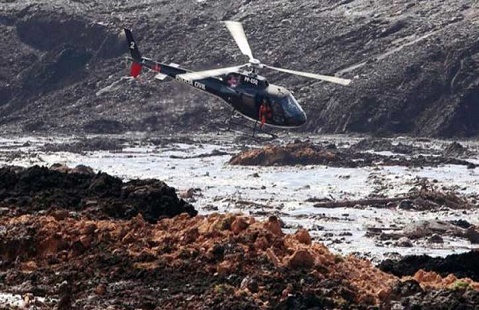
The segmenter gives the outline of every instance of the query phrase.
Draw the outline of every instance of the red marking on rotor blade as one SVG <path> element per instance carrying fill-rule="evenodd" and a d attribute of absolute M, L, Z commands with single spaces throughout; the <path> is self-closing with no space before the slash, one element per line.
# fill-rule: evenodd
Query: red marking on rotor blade
<path fill-rule="evenodd" d="M 160 72 L 161 66 L 160 68 L 159 64 L 155 64 L 155 67 L 154 65 L 153 69 L 155 72 Z"/>
<path fill-rule="evenodd" d="M 136 62 L 132 62 L 132 64 L 130 70 L 130 75 L 135 78 L 140 75 L 142 68 L 141 64 L 140 64 Z"/>

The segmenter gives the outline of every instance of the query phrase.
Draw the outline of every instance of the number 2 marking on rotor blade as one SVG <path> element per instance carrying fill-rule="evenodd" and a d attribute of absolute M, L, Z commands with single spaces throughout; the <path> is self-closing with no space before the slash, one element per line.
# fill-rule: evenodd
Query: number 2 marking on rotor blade
<path fill-rule="evenodd" d="M 132 41 L 130 44 L 130 49 L 135 49 L 135 42 Z"/>

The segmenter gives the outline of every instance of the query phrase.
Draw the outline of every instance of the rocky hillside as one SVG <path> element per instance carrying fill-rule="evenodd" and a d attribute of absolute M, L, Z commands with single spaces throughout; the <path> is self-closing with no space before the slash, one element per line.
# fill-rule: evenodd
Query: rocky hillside
<path fill-rule="evenodd" d="M 476 136 L 479 132 L 479 4 L 469 0 L 396 1 L 392 2 L 355 0 L 333 1 L 329 0 L 293 2 L 280 0 L 266 2 L 249 0 L 230 2 L 215 0 L 198 1 L 142 0 L 133 2 L 84 0 L 24 1 L 11 0 L 0 3 L 1 54 L 0 59 L 0 123 L 4 132 L 37 132 L 48 131 L 85 133 L 110 132 L 118 133 L 131 130 L 171 132 L 182 131 L 211 130 L 229 114 L 229 108 L 218 99 L 176 83 L 152 81 L 150 74 L 145 74 L 140 82 L 122 78 L 127 75 L 126 48 L 121 32 L 122 27 L 132 27 L 144 55 L 166 62 L 174 62 L 193 69 L 201 69 L 245 63 L 244 59 L 221 21 L 233 20 L 242 21 L 256 58 L 266 63 L 287 68 L 341 76 L 354 79 L 350 87 L 345 87 L 267 71 L 262 72 L 272 82 L 290 87 L 308 114 L 309 122 L 300 130 L 327 133 L 361 132 L 381 135 L 394 133 L 429 136 Z"/>

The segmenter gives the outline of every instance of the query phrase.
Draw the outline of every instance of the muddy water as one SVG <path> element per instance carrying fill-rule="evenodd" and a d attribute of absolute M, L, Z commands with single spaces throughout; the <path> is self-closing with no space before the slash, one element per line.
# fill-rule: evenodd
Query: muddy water
<path fill-rule="evenodd" d="M 373 153 L 382 157 L 368 165 L 356 168 L 331 167 L 326 164 L 318 165 L 272 166 L 234 166 L 227 164 L 231 157 L 246 147 L 261 147 L 264 143 L 259 144 L 253 141 L 233 142 L 238 136 L 221 136 L 177 137 L 159 137 L 147 139 L 141 136 L 133 137 L 94 137 L 79 139 L 54 139 L 34 138 L 6 139 L 1 142 L 0 161 L 5 164 L 28 166 L 34 164 L 49 166 L 55 163 L 62 163 L 73 167 L 80 164 L 92 167 L 96 171 L 103 171 L 127 180 L 138 178 L 157 178 L 172 186 L 203 215 L 213 212 L 240 212 L 263 218 L 273 215 L 280 217 L 284 224 L 284 229 L 293 231 L 301 226 L 309 230 L 314 240 L 324 243 L 332 250 L 342 254 L 353 253 L 378 261 L 387 258 L 394 258 L 410 254 L 426 254 L 437 256 L 466 252 L 477 247 L 461 232 L 453 234 L 443 232 L 441 243 L 431 243 L 430 238 L 437 230 L 412 238 L 408 235 L 401 235 L 403 229 L 429 221 L 442 221 L 449 223 L 465 220 L 474 225 L 479 213 L 476 208 L 453 209 L 439 205 L 431 210 L 418 210 L 393 204 L 378 206 L 371 205 L 328 208 L 314 206 L 320 201 L 362 200 L 371 197 L 401 197 L 422 186 L 427 182 L 432 190 L 455 194 L 474 204 L 476 195 L 479 191 L 479 180 L 476 170 L 463 165 L 456 165 L 424 160 L 424 155 L 436 160 L 451 143 L 451 141 L 398 139 L 368 144 L 356 137 L 334 136 L 308 137 L 319 144 L 335 145 L 341 150 L 362 146 L 365 156 Z M 461 143 L 471 151 L 462 160 L 478 162 L 475 151 L 478 145 L 467 141 Z M 385 159 L 397 158 L 405 164 L 384 165 Z M 406 164 L 418 158 L 422 160 L 423 166 Z M 397 153 L 398 145 L 411 151 L 401 154 Z M 411 239 L 405 243 L 398 242 L 401 236 Z M 386 150 L 389 144 L 391 151 Z"/>
<path fill-rule="evenodd" d="M 479 278 L 475 266 L 477 252 L 469 252 L 479 240 L 475 227 L 477 195 L 476 150 L 474 143 L 462 142 L 465 147 L 446 141 L 417 141 L 404 139 L 371 141 L 348 137 L 315 137 L 313 145 L 303 143 L 310 150 L 324 147 L 347 162 L 362 156 L 371 160 L 356 167 L 335 164 L 280 166 L 235 166 L 228 164 L 231 157 L 251 147 L 271 150 L 289 141 L 277 141 L 274 148 L 244 140 L 234 143 L 224 137 L 111 137 L 102 137 L 45 139 L 37 137 L 4 139 L 0 141 L 0 155 L 2 183 L 0 275 L 6 280 L 0 286 L 0 299 L 6 307 L 57 308 L 119 309 L 190 308 L 206 307 L 217 308 L 298 308 L 307 307 L 364 309 L 375 305 L 385 309 L 418 307 L 422 309 L 455 308 L 473 309 L 477 303 L 479 283 L 461 277 Z M 173 220 L 163 219 L 157 225 L 155 219 L 175 214 L 161 213 L 163 202 L 180 202 L 177 207 L 189 208 L 166 184 L 176 187 L 176 192 L 199 211 L 200 216 L 181 215 Z M 382 272 L 358 256 L 368 257 L 381 263 Z M 410 256 L 398 261 L 388 259 L 416 253 L 436 256 Z M 255 217 L 238 217 L 227 212 L 241 212 Z M 375 203 L 360 203 L 375 196 Z M 394 198 L 387 203 L 380 203 L 381 198 Z M 343 256 L 334 253 L 353 253 L 357 255 Z"/>

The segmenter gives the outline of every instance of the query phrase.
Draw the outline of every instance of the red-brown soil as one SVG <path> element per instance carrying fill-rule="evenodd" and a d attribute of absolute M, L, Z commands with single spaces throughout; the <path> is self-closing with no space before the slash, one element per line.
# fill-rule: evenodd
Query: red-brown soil
<path fill-rule="evenodd" d="M 45 212 L 41 207 L 24 209 L 21 213 L 11 211 L 20 209 L 20 205 L 3 200 L 3 214 L 0 218 L 0 291 L 24 295 L 31 305 L 41 309 L 110 309 L 350 309 L 390 308 L 394 304 L 417 305 L 425 309 L 436 309 L 433 302 L 437 293 L 448 297 L 448 305 L 461 305 L 466 309 L 477 301 L 479 284 L 469 279 L 458 280 L 452 275 L 442 277 L 432 272 L 417 271 L 414 276 L 401 279 L 378 269 L 368 261 L 352 256 L 345 257 L 331 253 L 323 244 L 313 243 L 307 231 L 300 230 L 293 234 L 284 234 L 276 216 L 262 222 L 244 215 L 224 214 L 201 215 L 193 217 L 185 213 L 171 218 L 159 217 L 156 222 L 145 220 L 141 212 L 131 218 L 117 218 L 110 215 L 99 216 L 89 214 L 90 209 L 72 211 L 67 204 Z M 47 180 L 58 173 L 66 179 L 83 176 L 69 169 L 59 172 L 41 168 L 36 180 Z M 18 185 L 30 169 L 15 171 L 18 178 L 15 188 L 19 191 L 26 188 L 33 194 L 31 187 Z M 49 184 L 50 190 L 65 191 L 59 182 Z M 31 294 L 48 298 L 42 302 L 31 299 Z M 78 188 L 73 186 L 69 190 L 74 193 Z M 3 173 L 2 182 L 10 174 Z M 3 190 L 3 196 L 12 192 Z"/>

